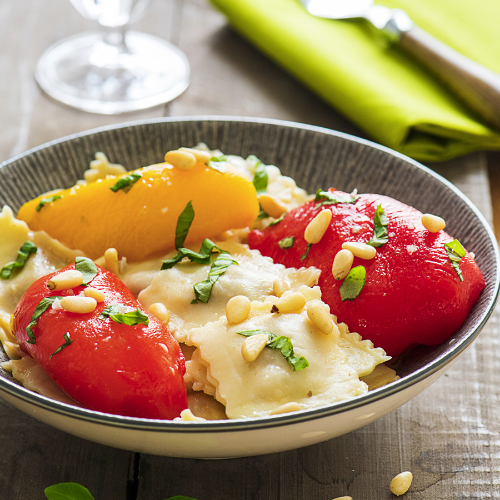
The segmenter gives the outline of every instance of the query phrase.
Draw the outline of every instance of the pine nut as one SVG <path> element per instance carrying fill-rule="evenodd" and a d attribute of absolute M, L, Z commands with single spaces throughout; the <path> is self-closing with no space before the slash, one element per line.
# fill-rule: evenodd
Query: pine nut
<path fill-rule="evenodd" d="M 270 412 L 270 415 L 274 415 L 292 412 L 301 410 L 302 408 L 298 403 L 294 402 L 291 402 L 284 404 Z"/>
<path fill-rule="evenodd" d="M 241 348 L 242 357 L 248 362 L 252 362 L 256 360 L 265 347 L 267 343 L 269 338 L 267 334 L 258 334 L 245 338 Z"/>
<path fill-rule="evenodd" d="M 354 257 L 353 253 L 347 249 L 341 249 L 335 256 L 332 266 L 332 273 L 335 280 L 342 280 L 349 272 L 352 266 Z"/>
<path fill-rule="evenodd" d="M 166 153 L 164 158 L 165 162 L 169 163 L 174 167 L 181 170 L 190 170 L 195 166 L 196 162 L 196 157 L 192 153 L 184 151 L 177 150 L 173 150 Z"/>
<path fill-rule="evenodd" d="M 289 290 L 289 284 L 285 282 L 285 280 L 279 278 L 273 281 L 273 292 L 277 297 L 281 297 L 285 291 Z"/>
<path fill-rule="evenodd" d="M 340 334 L 337 327 L 334 323 L 329 312 L 323 303 L 316 301 L 310 301 L 307 306 L 307 315 L 310 320 L 320 331 L 326 335 L 330 335 L 335 333 L 338 339 Z"/>
<path fill-rule="evenodd" d="M 158 319 L 164 324 L 168 324 L 170 320 L 170 314 L 167 308 L 164 304 L 157 302 L 159 303 L 154 303 L 148 307 L 148 310 Z"/>
<path fill-rule="evenodd" d="M 352 500 L 352 497 L 350 496 L 341 496 L 343 497 L 338 497 L 332 500 Z"/>
<path fill-rule="evenodd" d="M 374 258 L 376 254 L 376 248 L 371 246 L 364 243 L 352 242 L 346 242 L 342 244 L 342 249 L 346 249 L 351 251 L 354 256 L 362 259 L 369 260 Z"/>
<path fill-rule="evenodd" d="M 248 316 L 250 312 L 251 308 L 251 302 L 246 296 L 240 295 L 231 298 L 227 303 L 226 308 L 226 315 L 227 321 L 231 324 L 236 324 L 240 323 L 245 320 Z"/>
<path fill-rule="evenodd" d="M 275 305 L 279 311 L 271 311 L 274 312 L 278 312 L 282 314 L 290 313 L 295 312 L 303 308 L 306 304 L 306 300 L 303 294 L 299 292 L 293 292 L 287 291 L 279 298 L 273 302 L 273 310 Z"/>
<path fill-rule="evenodd" d="M 441 217 L 430 214 L 425 214 L 421 217 L 421 221 L 423 225 L 428 231 L 432 233 L 436 233 L 440 231 L 445 229 L 446 225 L 445 221 Z"/>
<path fill-rule="evenodd" d="M 206 419 L 204 418 L 195 416 L 190 409 L 181 410 L 180 417 L 176 417 L 172 420 L 177 421 L 206 421 Z"/>
<path fill-rule="evenodd" d="M 197 162 L 201 162 L 207 164 L 210 160 L 212 156 L 208 151 L 199 150 L 192 148 L 181 147 L 179 150 L 180 151 L 186 152 L 192 154 L 195 158 Z"/>
<path fill-rule="evenodd" d="M 406 471 L 397 475 L 391 480 L 390 485 L 390 491 L 394 494 L 398 496 L 402 495 L 408 491 L 411 485 L 413 477 L 412 472 Z"/>
<path fill-rule="evenodd" d="M 97 306 L 97 302 L 94 298 L 90 297 L 80 296 L 66 296 L 61 299 L 60 303 L 62 308 L 69 312 L 83 314 L 93 312 Z"/>
<path fill-rule="evenodd" d="M 108 248 L 105 252 L 104 254 L 105 262 L 106 269 L 116 275 L 118 275 L 118 253 L 116 249 L 114 248 Z"/>
<path fill-rule="evenodd" d="M 84 278 L 83 274 L 79 271 L 75 270 L 69 270 L 61 273 L 52 277 L 47 283 L 47 287 L 52 291 L 58 291 L 70 289 L 78 286 L 82 284 Z"/>
<path fill-rule="evenodd" d="M 263 210 L 270 216 L 274 218 L 279 218 L 283 213 L 287 212 L 286 206 L 279 200 L 274 197 L 267 194 L 261 194 L 258 198 L 260 204 Z"/>
<path fill-rule="evenodd" d="M 332 218 L 332 214 L 331 210 L 327 209 L 323 209 L 320 213 L 315 216 L 309 223 L 305 230 L 304 235 L 306 242 L 312 244 L 316 244 L 320 242 L 330 224 Z"/>
<path fill-rule="evenodd" d="M 96 300 L 96 302 L 103 302 L 105 299 L 105 295 L 103 291 L 92 287 L 88 287 L 84 290 L 84 294 L 86 297 L 90 297 Z"/>

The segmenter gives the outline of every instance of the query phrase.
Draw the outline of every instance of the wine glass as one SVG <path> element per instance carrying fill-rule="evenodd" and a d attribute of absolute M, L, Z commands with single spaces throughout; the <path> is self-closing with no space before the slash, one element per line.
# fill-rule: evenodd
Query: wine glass
<path fill-rule="evenodd" d="M 141 15 L 149 0 L 69 0 L 84 17 L 97 21 L 101 28 L 99 32 L 82 33 L 62 40 L 48 48 L 37 63 L 35 78 L 42 89 L 53 98 L 75 108 L 90 112 L 104 114 L 116 114 L 149 108 L 172 100 L 188 87 L 190 79 L 190 68 L 188 60 L 182 51 L 165 40 L 148 34 L 126 30 L 127 25 Z"/>

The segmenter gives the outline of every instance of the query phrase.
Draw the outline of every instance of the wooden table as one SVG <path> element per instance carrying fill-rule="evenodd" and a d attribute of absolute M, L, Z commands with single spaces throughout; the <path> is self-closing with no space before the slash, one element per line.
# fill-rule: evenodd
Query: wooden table
<path fill-rule="evenodd" d="M 43 488 L 56 483 L 70 481 L 85 485 L 97 500 L 161 500 L 180 493 L 201 500 L 275 500 L 327 500 L 348 494 L 355 500 L 377 500 L 394 498 L 387 488 L 392 477 L 403 469 L 414 472 L 413 486 L 405 499 L 469 499 L 500 498 L 500 419 L 498 409 L 500 396 L 499 313 L 498 308 L 478 340 L 440 381 L 400 409 L 355 432 L 315 446 L 268 456 L 218 461 L 167 458 L 122 451 L 82 440 L 42 424 L 0 400 L 0 500 L 44 500 Z M 283 119 L 323 126 L 363 136 L 359 130 L 242 39 L 227 26 L 224 18 L 203 0 L 153 1 L 145 18 L 133 27 L 171 40 L 186 53 L 192 66 L 192 82 L 188 90 L 172 103 L 155 109 L 123 116 L 102 116 L 87 114 L 64 107 L 42 95 L 33 78 L 35 62 L 49 45 L 67 36 L 95 27 L 83 19 L 66 0 L 1 0 L 0 13 L 0 161 L 29 148 L 64 135 L 112 123 L 152 117 L 208 114 L 256 116 Z M 475 202 L 489 221 L 494 213 L 500 222 L 500 154 L 477 153 L 431 167 L 451 180 Z"/>

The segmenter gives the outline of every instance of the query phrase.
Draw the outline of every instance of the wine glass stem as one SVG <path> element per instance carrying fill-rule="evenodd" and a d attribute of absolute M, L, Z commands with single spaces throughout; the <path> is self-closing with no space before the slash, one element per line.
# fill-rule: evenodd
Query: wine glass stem
<path fill-rule="evenodd" d="M 119 53 L 128 53 L 129 51 L 125 41 L 125 34 L 126 30 L 125 26 L 114 27 L 110 27 L 102 26 L 102 30 L 103 42 L 107 45 L 112 47 Z"/>

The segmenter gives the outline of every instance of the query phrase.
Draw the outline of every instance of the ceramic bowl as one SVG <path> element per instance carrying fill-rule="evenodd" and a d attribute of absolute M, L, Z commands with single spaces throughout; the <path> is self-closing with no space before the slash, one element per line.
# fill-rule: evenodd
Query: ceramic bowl
<path fill-rule="evenodd" d="M 394 197 L 424 212 L 437 213 L 445 219 L 450 233 L 476 254 L 476 260 L 486 278 L 486 287 L 464 325 L 452 338 L 441 345 L 415 349 L 397 371 L 401 377 L 398 381 L 353 399 L 314 409 L 256 419 L 200 422 L 177 422 L 121 417 L 78 408 L 51 400 L 23 388 L 6 372 L 0 370 L 0 395 L 11 404 L 41 421 L 75 435 L 104 444 L 133 451 L 169 456 L 198 458 L 237 457 L 277 452 L 309 445 L 333 438 L 368 424 L 404 404 L 440 377 L 477 336 L 493 310 L 499 291 L 499 254 L 494 235 L 477 208 L 454 186 L 427 168 L 404 156 L 364 140 L 322 128 L 280 121 L 216 117 L 193 117 L 130 123 L 81 133 L 40 146 L 0 165 L 0 206 L 7 204 L 16 211 L 25 201 L 57 187 L 70 187 L 80 178 L 97 151 L 104 151 L 113 162 L 121 162 L 128 170 L 162 161 L 166 151 L 203 142 L 228 154 L 246 156 L 253 153 L 267 164 L 274 164 L 310 192 L 333 186 L 345 191 L 374 192 Z"/>

